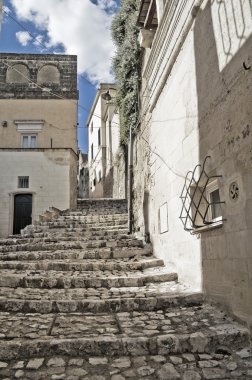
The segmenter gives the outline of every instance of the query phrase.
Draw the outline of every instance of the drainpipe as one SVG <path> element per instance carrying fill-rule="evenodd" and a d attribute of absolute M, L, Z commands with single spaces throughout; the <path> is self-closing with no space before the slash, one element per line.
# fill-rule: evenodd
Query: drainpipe
<path fill-rule="evenodd" d="M 129 138 L 130 138 L 128 150 L 128 199 L 128 229 L 130 234 L 132 233 L 133 227 L 132 229 L 133 221 L 133 196 L 132 192 L 133 182 L 133 143 L 132 126 L 130 126 L 130 134 Z"/>

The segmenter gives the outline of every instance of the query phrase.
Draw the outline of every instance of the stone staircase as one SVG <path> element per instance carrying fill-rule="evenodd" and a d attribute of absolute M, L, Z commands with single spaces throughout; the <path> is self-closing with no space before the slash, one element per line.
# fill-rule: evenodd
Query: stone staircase
<path fill-rule="evenodd" d="M 127 205 L 125 200 L 97 200 L 79 200 L 77 210 L 60 211 L 53 209 L 45 214 L 38 223 L 25 229 L 21 235 L 0 239 L 0 379 L 65 379 L 69 380 L 86 379 L 94 380 L 155 379 L 178 379 L 187 380 L 210 379 L 252 379 L 252 355 L 249 345 L 248 331 L 215 307 L 204 303 L 202 294 L 194 292 L 178 282 L 177 274 L 165 267 L 163 261 L 154 257 L 150 246 L 127 233 Z"/>

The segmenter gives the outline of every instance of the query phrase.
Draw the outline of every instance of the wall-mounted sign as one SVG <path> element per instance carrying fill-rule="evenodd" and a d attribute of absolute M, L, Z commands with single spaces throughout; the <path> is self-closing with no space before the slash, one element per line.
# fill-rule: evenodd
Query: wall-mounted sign
<path fill-rule="evenodd" d="M 160 234 L 167 232 L 168 232 L 168 206 L 166 201 L 159 209 L 159 230 Z"/>

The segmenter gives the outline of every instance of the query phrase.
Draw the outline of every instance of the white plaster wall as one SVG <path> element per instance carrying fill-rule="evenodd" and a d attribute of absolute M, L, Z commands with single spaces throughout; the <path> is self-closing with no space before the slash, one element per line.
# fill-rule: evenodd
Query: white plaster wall
<path fill-rule="evenodd" d="M 33 193 L 33 211 L 32 218 L 33 222 L 38 219 L 39 215 L 47 210 L 51 205 L 60 209 L 66 209 L 70 207 L 71 198 L 70 189 L 70 183 L 69 174 L 75 169 L 70 166 L 74 163 L 69 151 L 63 150 L 54 150 L 56 151 L 34 152 L 0 151 L 0 236 L 2 237 L 12 233 L 13 219 L 13 208 L 14 194 L 19 193 Z M 18 189 L 18 176 L 29 176 L 29 180 L 30 184 L 29 189 Z"/>
<path fill-rule="evenodd" d="M 159 99 L 152 113 L 152 120 L 150 124 L 150 146 L 155 153 L 151 152 L 150 159 L 151 170 L 150 195 L 150 231 L 155 254 L 163 259 L 168 266 L 178 272 L 179 279 L 199 289 L 201 285 L 201 261 L 200 240 L 184 231 L 180 220 L 181 202 L 179 196 L 182 190 L 185 176 L 188 170 L 195 167 L 198 163 L 199 156 L 198 147 L 198 134 L 197 99 L 193 33 L 190 33 Z M 168 218 L 169 232 L 159 234 L 158 210 L 166 201 L 168 205 Z"/>

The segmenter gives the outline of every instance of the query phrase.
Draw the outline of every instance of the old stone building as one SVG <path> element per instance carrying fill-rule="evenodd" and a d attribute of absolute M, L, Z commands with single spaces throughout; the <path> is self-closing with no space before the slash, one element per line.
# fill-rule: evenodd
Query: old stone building
<path fill-rule="evenodd" d="M 155 254 L 177 271 L 180 279 L 198 289 L 203 289 L 206 296 L 223 306 L 251 327 L 252 306 L 251 289 L 252 240 L 251 229 L 252 206 L 251 125 L 251 75 L 252 27 L 250 2 L 218 1 L 214 0 L 152 1 L 142 0 L 138 20 L 140 27 L 140 41 L 144 51 L 142 75 L 140 128 L 134 139 L 134 184 L 133 188 L 134 206 L 134 226 L 139 235 L 150 235 Z"/>
<path fill-rule="evenodd" d="M 52 206 L 62 209 L 76 206 L 77 156 L 77 100 L 78 96 L 77 87 L 77 56 L 55 55 L 38 55 L 1 53 L 0 58 L 0 213 L 0 236 L 19 233 L 24 226 L 38 219 L 39 215 Z"/>
<path fill-rule="evenodd" d="M 78 186 L 78 198 L 88 198 L 89 196 L 89 177 L 88 158 L 88 154 L 85 154 L 80 151 L 78 153 L 78 174 L 77 178 Z"/>
<path fill-rule="evenodd" d="M 126 191 L 125 178 L 125 161 L 123 149 L 120 147 L 119 130 L 119 117 L 115 103 L 116 89 L 114 84 L 101 84 L 93 103 L 87 123 L 89 144 L 89 162 L 90 184 L 90 189 L 89 194 L 90 198 L 125 198 Z"/>

